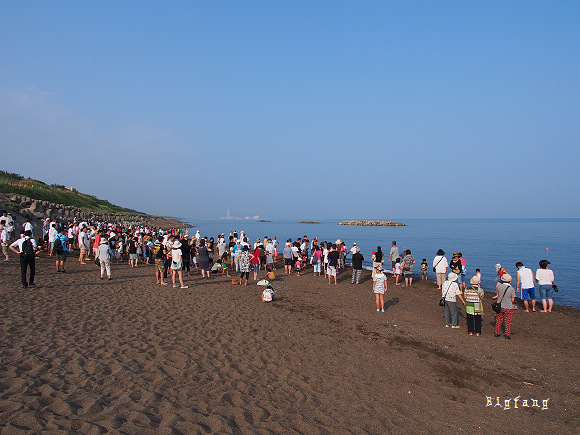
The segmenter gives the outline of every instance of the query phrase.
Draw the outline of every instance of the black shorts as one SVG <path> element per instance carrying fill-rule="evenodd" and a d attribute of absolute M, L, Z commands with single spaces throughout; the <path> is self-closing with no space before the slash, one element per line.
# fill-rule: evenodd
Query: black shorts
<path fill-rule="evenodd" d="M 292 266 L 293 263 L 292 258 L 285 258 L 284 260 L 284 264 L 287 266 Z"/>

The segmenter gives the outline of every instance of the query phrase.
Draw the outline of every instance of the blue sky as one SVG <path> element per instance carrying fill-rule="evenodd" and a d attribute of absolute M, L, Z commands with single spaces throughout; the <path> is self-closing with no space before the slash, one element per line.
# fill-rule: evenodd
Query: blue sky
<path fill-rule="evenodd" d="M 580 160 L 580 3 L 576 1 L 469 2 L 461 1 L 291 1 L 54 2 L 34 1 L 0 3 L 0 131 L 1 169 L 53 183 L 69 185 L 124 206 L 155 214 L 192 217 L 232 216 L 258 215 L 269 218 L 349 218 L 580 217 L 578 164 Z"/>

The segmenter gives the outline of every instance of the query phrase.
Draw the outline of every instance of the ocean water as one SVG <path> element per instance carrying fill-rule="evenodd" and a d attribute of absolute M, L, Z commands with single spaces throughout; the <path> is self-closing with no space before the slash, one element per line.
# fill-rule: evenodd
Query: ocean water
<path fill-rule="evenodd" d="M 388 256 L 392 240 L 396 240 L 400 251 L 410 248 L 417 261 L 415 272 L 420 274 L 420 262 L 425 257 L 429 265 L 429 279 L 433 279 L 432 262 L 438 249 L 443 249 L 449 262 L 454 251 L 461 252 L 466 260 L 467 277 L 473 276 L 477 267 L 482 271 L 482 287 L 487 290 L 495 289 L 495 264 L 500 263 L 515 278 L 517 270 L 514 263 L 520 261 L 535 272 L 539 260 L 546 259 L 551 262 L 550 267 L 554 273 L 559 292 L 554 294 L 554 304 L 580 308 L 580 287 L 573 277 L 573 268 L 580 265 L 580 219 L 506 219 L 404 220 L 406 227 L 374 227 L 340 226 L 337 220 L 324 220 L 317 224 L 302 224 L 297 221 L 279 220 L 272 222 L 259 222 L 251 220 L 212 220 L 184 219 L 196 228 L 190 229 L 192 235 L 198 228 L 202 236 L 215 237 L 223 232 L 227 237 L 232 230 L 245 231 L 252 243 L 258 238 L 275 237 L 283 244 L 289 238 L 294 240 L 305 235 L 311 240 L 315 237 L 322 241 L 326 240 L 334 242 L 339 239 L 345 242 L 348 250 L 356 241 L 365 259 L 365 267 L 370 267 L 372 253 L 379 245 Z M 539 294 L 536 287 L 536 298 Z"/>

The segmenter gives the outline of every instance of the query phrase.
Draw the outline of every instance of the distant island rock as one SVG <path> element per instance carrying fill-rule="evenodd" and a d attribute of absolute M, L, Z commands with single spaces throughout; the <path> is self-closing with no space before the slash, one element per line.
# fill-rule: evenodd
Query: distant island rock
<path fill-rule="evenodd" d="M 273 221 L 267 220 L 259 220 L 256 222 L 271 222 Z"/>
<path fill-rule="evenodd" d="M 405 226 L 407 224 L 390 221 L 382 221 L 362 220 L 355 220 L 351 221 L 342 221 L 337 225 L 344 225 L 365 226 Z"/>
<path fill-rule="evenodd" d="M 302 221 L 298 223 L 305 224 L 320 224 L 320 222 L 312 221 Z"/>

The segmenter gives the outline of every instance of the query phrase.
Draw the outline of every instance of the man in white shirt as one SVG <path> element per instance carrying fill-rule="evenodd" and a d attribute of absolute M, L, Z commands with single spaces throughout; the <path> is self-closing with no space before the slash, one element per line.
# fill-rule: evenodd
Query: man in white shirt
<path fill-rule="evenodd" d="M 34 280 L 35 276 L 35 254 L 38 248 L 36 242 L 32 237 L 32 231 L 24 231 L 24 237 L 20 238 L 10 245 L 10 250 L 11 250 L 20 256 L 21 278 L 23 288 L 27 288 L 29 286 L 35 286 Z M 26 274 L 27 268 L 30 268 L 30 277 L 27 283 Z"/>
<path fill-rule="evenodd" d="M 521 299 L 523 300 L 525 308 L 525 312 L 529 312 L 529 300 L 533 301 L 532 302 L 532 311 L 535 312 L 536 301 L 535 294 L 535 281 L 533 273 L 531 269 L 525 267 L 522 262 L 517 262 L 516 266 L 518 270 L 517 274 L 516 293 L 521 284 Z"/>
<path fill-rule="evenodd" d="M 79 233 L 78 238 L 79 250 L 80 248 L 79 262 L 82 264 L 86 264 L 84 259 L 89 259 L 87 256 L 90 247 L 89 245 L 89 241 L 87 233 L 87 226 L 83 227 Z"/>
<path fill-rule="evenodd" d="M 26 231 L 30 231 L 32 235 L 33 233 L 33 227 L 31 222 L 31 218 L 28 218 L 26 223 L 23 224 L 23 230 Z"/>
<path fill-rule="evenodd" d="M 8 242 L 10 238 L 9 233 L 7 229 L 7 225 L 3 227 L 1 232 L 0 233 L 0 241 L 2 248 L 2 252 L 5 256 L 5 260 L 3 261 L 9 261 L 8 252 L 9 249 Z"/>

